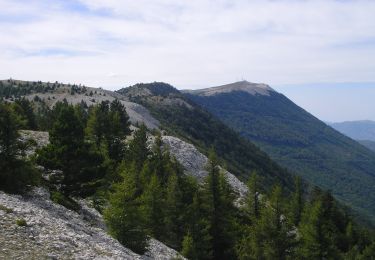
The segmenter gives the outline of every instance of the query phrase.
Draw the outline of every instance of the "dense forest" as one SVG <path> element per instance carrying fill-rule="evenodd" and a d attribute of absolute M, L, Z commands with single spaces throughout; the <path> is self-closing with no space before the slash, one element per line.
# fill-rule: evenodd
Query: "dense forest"
<path fill-rule="evenodd" d="M 329 192 L 315 188 L 308 194 L 304 193 L 300 178 L 296 178 L 290 192 L 284 193 L 281 185 L 276 184 L 267 193 L 260 187 L 263 171 L 252 172 L 248 181 L 249 193 L 240 203 L 235 203 L 235 196 L 219 166 L 224 163 L 216 154 L 215 146 L 209 150 L 209 161 L 206 167 L 207 177 L 200 183 L 185 174 L 181 166 L 163 146 L 160 132 L 149 130 L 142 124 L 135 131 L 130 130 L 129 118 L 123 105 L 117 100 L 88 107 L 83 104 L 73 106 L 65 102 L 58 103 L 52 109 L 24 99 L 18 99 L 12 103 L 0 102 L 0 190 L 12 193 L 22 193 L 34 185 L 42 185 L 49 189 L 55 202 L 76 211 L 79 206 L 73 198 L 83 197 L 92 199 L 94 205 L 103 215 L 112 236 L 125 246 L 141 254 L 147 249 L 149 237 L 154 237 L 180 252 L 189 259 L 371 259 L 375 254 L 374 234 L 356 223 L 349 214 L 340 207 Z M 30 144 L 20 141 L 19 129 L 45 130 L 49 132 L 49 144 L 37 150 L 35 155 L 26 156 L 25 152 Z M 43 166 L 43 170 L 35 165 Z"/>
<path fill-rule="evenodd" d="M 339 133 L 297 105 L 280 93 L 273 91 L 266 95 L 253 95 L 243 91 L 235 91 L 207 96 L 203 95 L 187 94 L 185 96 L 198 104 L 230 126 L 244 137 L 256 144 L 275 161 L 289 170 L 301 176 L 310 183 L 326 189 L 330 189 L 336 198 L 350 207 L 359 215 L 371 220 L 375 226 L 375 194 L 373 190 L 375 183 L 375 154 L 351 139 Z"/>

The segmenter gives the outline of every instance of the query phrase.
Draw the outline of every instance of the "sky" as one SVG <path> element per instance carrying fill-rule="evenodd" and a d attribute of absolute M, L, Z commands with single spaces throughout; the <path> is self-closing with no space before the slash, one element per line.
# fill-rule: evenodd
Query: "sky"
<path fill-rule="evenodd" d="M 364 113 L 363 109 L 375 111 L 375 106 L 368 95 L 374 95 L 375 67 L 375 0 L 154 0 L 0 0 L 0 80 L 8 78 L 82 84 L 114 90 L 140 82 L 164 81 L 182 89 L 190 89 L 220 85 L 244 79 L 253 82 L 267 83 L 322 119 L 328 121 L 363 119 L 375 119 L 375 113 Z M 363 94 L 366 98 L 355 100 L 351 106 L 341 105 L 352 97 Z"/>

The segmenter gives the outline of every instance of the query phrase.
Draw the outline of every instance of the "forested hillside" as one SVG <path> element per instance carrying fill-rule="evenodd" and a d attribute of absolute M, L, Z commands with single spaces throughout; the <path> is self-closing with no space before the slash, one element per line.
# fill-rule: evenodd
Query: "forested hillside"
<path fill-rule="evenodd" d="M 122 89 L 116 92 L 128 97 L 131 101 L 144 105 L 151 113 L 151 114 L 161 122 L 163 128 L 169 132 L 190 142 L 206 153 L 212 147 L 223 161 L 226 165 L 228 170 L 244 180 L 248 179 L 249 175 L 253 170 L 257 170 L 261 178 L 261 186 L 266 190 L 270 188 L 274 184 L 279 183 L 284 187 L 285 191 L 289 191 L 293 190 L 293 182 L 292 175 L 272 161 L 267 155 L 250 142 L 240 136 L 212 115 L 184 97 L 176 88 L 164 83 L 152 83 L 148 84 L 140 84 L 127 88 Z"/>
<path fill-rule="evenodd" d="M 132 100 L 143 103 L 158 118 L 165 129 L 149 129 L 141 123 L 131 127 L 126 108 L 119 100 L 105 101 L 87 107 L 82 102 L 75 105 L 59 101 L 52 107 L 44 106 L 45 110 L 37 110 L 44 100 L 32 101 L 21 98 L 0 102 L 0 190 L 24 195 L 34 186 L 40 186 L 47 190 L 54 202 L 77 212 L 82 209 L 76 198 L 86 198 L 104 217 L 108 232 L 122 244 L 137 253 L 143 254 L 154 237 L 190 259 L 367 259 L 375 254 L 375 243 L 373 231 L 356 223 L 349 213 L 338 204 L 329 192 L 314 188 L 310 192 L 305 191 L 301 179 L 292 177 L 249 142 L 241 138 L 211 115 L 183 98 L 180 93 L 168 85 L 159 83 L 138 86 L 120 91 L 126 96 L 132 95 Z M 162 135 L 166 131 L 170 134 L 176 134 L 196 144 L 209 155 L 206 167 L 206 175 L 201 181 L 183 173 L 184 169 L 164 145 Z M 19 129 L 35 129 L 49 132 L 49 142 L 31 154 L 26 153 L 28 145 L 35 146 L 34 142 L 25 142 L 21 139 Z M 234 192 L 221 168 L 231 167 L 244 178 L 248 178 L 248 192 L 241 198 Z M 27 230 L 31 228 L 25 219 L 20 219 L 14 224 Z M 12 209 L 0 204 L 1 214 L 13 214 Z M 46 125 L 37 118 L 43 118 L 51 123 Z"/>
<path fill-rule="evenodd" d="M 283 95 L 272 90 L 264 94 L 252 94 L 247 91 L 232 91 L 206 95 L 207 90 L 212 92 L 214 88 L 206 90 L 193 91 L 186 93 L 186 97 L 205 108 L 243 136 L 255 143 L 274 160 L 291 171 L 303 177 L 311 183 L 332 191 L 335 196 L 360 214 L 375 220 L 375 154 L 349 138 L 339 133 L 301 108 L 296 105 Z M 253 88 L 252 84 L 248 82 L 248 88 Z"/>

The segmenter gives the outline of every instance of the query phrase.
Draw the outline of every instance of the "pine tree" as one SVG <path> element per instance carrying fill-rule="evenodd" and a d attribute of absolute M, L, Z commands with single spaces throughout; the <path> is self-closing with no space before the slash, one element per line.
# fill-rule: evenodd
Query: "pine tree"
<path fill-rule="evenodd" d="M 21 192 L 26 189 L 27 185 L 32 185 L 38 183 L 38 173 L 30 162 L 24 157 L 25 145 L 18 140 L 19 136 L 18 129 L 20 124 L 16 116 L 8 104 L 7 105 L 0 103 L 0 189 L 9 192 Z"/>
<path fill-rule="evenodd" d="M 333 206 L 331 199 L 333 199 L 327 193 L 323 193 L 319 196 L 315 196 L 310 207 L 306 207 L 299 228 L 301 239 L 300 254 L 304 257 L 315 257 L 321 259 L 325 258 L 332 259 L 330 258 L 336 259 L 339 255 L 337 244 L 337 237 L 339 234 L 337 227 L 336 227 L 332 218 Z"/>
<path fill-rule="evenodd" d="M 246 229 L 244 237 L 242 238 L 237 246 L 237 254 L 239 259 L 291 259 L 294 255 L 293 248 L 295 244 L 295 239 L 292 227 L 284 215 L 284 210 L 283 206 L 280 186 L 276 186 L 273 190 L 268 204 L 263 205 L 260 209 L 260 213 L 258 218 L 253 219 L 251 226 Z"/>
<path fill-rule="evenodd" d="M 193 238 L 190 233 L 189 231 L 184 237 L 182 244 L 182 247 L 181 254 L 190 260 L 198 260 L 197 254 L 195 251 L 196 246 L 195 246 Z"/>
<path fill-rule="evenodd" d="M 171 174 L 168 179 L 166 187 L 165 206 L 165 217 L 164 221 L 165 225 L 165 232 L 164 236 L 165 238 L 166 244 L 174 248 L 178 248 L 181 242 L 180 232 L 180 228 L 183 223 L 181 223 L 182 203 L 182 196 L 178 182 L 178 178 L 176 174 Z"/>
<path fill-rule="evenodd" d="M 264 234 L 265 240 L 263 245 L 264 247 L 264 254 L 266 259 L 286 259 L 293 256 L 294 234 L 291 226 L 288 219 L 284 216 L 285 212 L 284 207 L 282 200 L 282 192 L 281 188 L 278 184 L 273 190 L 270 199 L 270 206 L 263 208 L 262 216 L 260 222 L 261 227 Z"/>
<path fill-rule="evenodd" d="M 248 188 L 248 193 L 246 197 L 245 205 L 245 209 L 246 211 L 252 219 L 255 219 L 259 217 L 260 207 L 259 195 L 258 178 L 257 173 L 254 171 L 251 176 L 247 184 Z"/>
<path fill-rule="evenodd" d="M 14 104 L 18 106 L 19 106 L 20 110 L 19 111 L 20 116 L 23 117 L 23 118 L 25 122 L 25 127 L 26 129 L 35 130 L 37 129 L 36 119 L 31 102 L 28 100 L 24 98 L 20 99 L 17 99 Z"/>
<path fill-rule="evenodd" d="M 323 209 L 321 201 L 316 201 L 315 203 L 305 210 L 301 223 L 299 227 L 299 231 L 301 236 L 301 245 L 299 251 L 300 257 L 307 259 L 324 259 L 327 255 L 324 244 L 328 242 L 327 234 L 324 234 L 323 229 Z"/>
<path fill-rule="evenodd" d="M 50 144 L 38 151 L 38 156 L 37 161 L 47 169 L 58 170 L 63 170 L 62 180 L 58 180 L 62 185 L 62 191 L 67 195 L 73 194 L 88 195 L 94 192 L 94 188 L 98 185 L 103 172 L 102 167 L 103 157 L 99 154 L 95 148 L 84 142 L 84 129 L 82 124 L 75 112 L 73 106 L 66 104 L 62 104 L 58 109 L 58 114 L 50 132 Z"/>
<path fill-rule="evenodd" d="M 229 259 L 234 257 L 234 253 L 235 237 L 234 233 L 235 229 L 234 224 L 235 220 L 233 215 L 235 211 L 234 206 L 234 198 L 233 193 L 224 175 L 220 170 L 216 154 L 212 151 L 210 151 L 209 160 L 207 167 L 208 175 L 203 185 L 204 205 L 204 209 L 207 215 L 207 220 L 210 224 L 210 234 L 212 238 L 212 247 L 213 259 Z"/>
<path fill-rule="evenodd" d="M 145 188 L 141 198 L 142 204 L 142 211 L 145 217 L 148 229 L 150 233 L 154 238 L 158 239 L 162 239 L 165 233 L 164 218 L 164 206 L 165 206 L 163 198 L 163 193 L 161 185 L 157 175 L 153 174 L 151 177 L 150 182 Z"/>
<path fill-rule="evenodd" d="M 101 142 L 107 137 L 110 130 L 109 125 L 110 125 L 110 121 L 108 116 L 109 114 L 110 106 L 109 108 L 109 103 L 108 101 L 104 101 L 100 103 L 101 104 L 95 106 L 90 109 L 87 124 L 87 126 L 85 130 L 88 137 L 91 140 L 95 143 L 97 147 L 99 147 Z"/>
<path fill-rule="evenodd" d="M 207 217 L 206 213 L 207 211 L 206 206 L 204 200 L 199 192 L 196 192 L 193 199 L 193 202 L 191 206 L 191 213 L 189 227 L 193 241 L 194 241 L 193 246 L 194 246 L 193 253 L 196 254 L 196 259 L 208 260 L 213 258 L 213 253 L 212 236 L 210 233 L 211 227 L 211 223 Z"/>
<path fill-rule="evenodd" d="M 147 129 L 146 127 L 143 123 L 138 130 L 134 133 L 133 139 L 129 144 L 129 151 L 127 155 L 126 160 L 129 162 L 135 162 L 136 168 L 139 171 L 141 171 L 145 162 L 148 158 L 149 152 L 147 145 Z"/>
<path fill-rule="evenodd" d="M 147 226 L 146 220 L 141 210 L 142 201 L 138 195 L 137 172 L 134 165 L 127 169 L 123 167 L 121 174 L 123 178 L 122 182 L 114 186 L 114 191 L 109 198 L 110 206 L 104 211 L 104 218 L 109 229 L 110 234 L 120 241 L 120 243 L 136 252 L 141 254 L 145 252 L 148 244 L 148 235 L 146 226 Z"/>
<path fill-rule="evenodd" d="M 110 105 L 110 111 L 108 116 L 109 122 L 108 128 L 109 130 L 106 136 L 107 141 L 108 145 L 108 149 L 110 157 L 117 163 L 121 161 L 124 157 L 125 153 L 124 145 L 122 143 L 126 136 L 131 133 L 129 126 L 130 126 L 129 117 L 126 112 L 124 105 L 120 101 L 116 99 L 116 100 L 112 101 Z"/>
<path fill-rule="evenodd" d="M 296 176 L 295 181 L 295 190 L 292 196 L 290 204 L 290 213 L 288 217 L 289 217 L 292 222 L 295 226 L 298 226 L 299 222 L 300 222 L 304 205 L 303 194 L 302 188 L 301 185 L 301 178 Z"/>

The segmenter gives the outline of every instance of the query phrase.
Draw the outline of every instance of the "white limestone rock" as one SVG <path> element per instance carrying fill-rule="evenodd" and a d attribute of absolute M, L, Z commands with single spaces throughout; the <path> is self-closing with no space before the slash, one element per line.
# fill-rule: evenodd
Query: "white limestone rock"
<path fill-rule="evenodd" d="M 163 143 L 167 146 L 170 152 L 176 159 L 184 168 L 186 173 L 197 178 L 201 182 L 206 175 L 207 177 L 207 172 L 205 169 L 205 165 L 207 164 L 208 158 L 197 150 L 193 145 L 186 142 L 176 137 L 170 136 L 162 136 Z M 242 182 L 235 176 L 229 172 L 223 169 L 223 170 L 228 181 L 232 188 L 239 198 L 243 198 L 246 194 L 248 190 L 247 186 Z"/>

